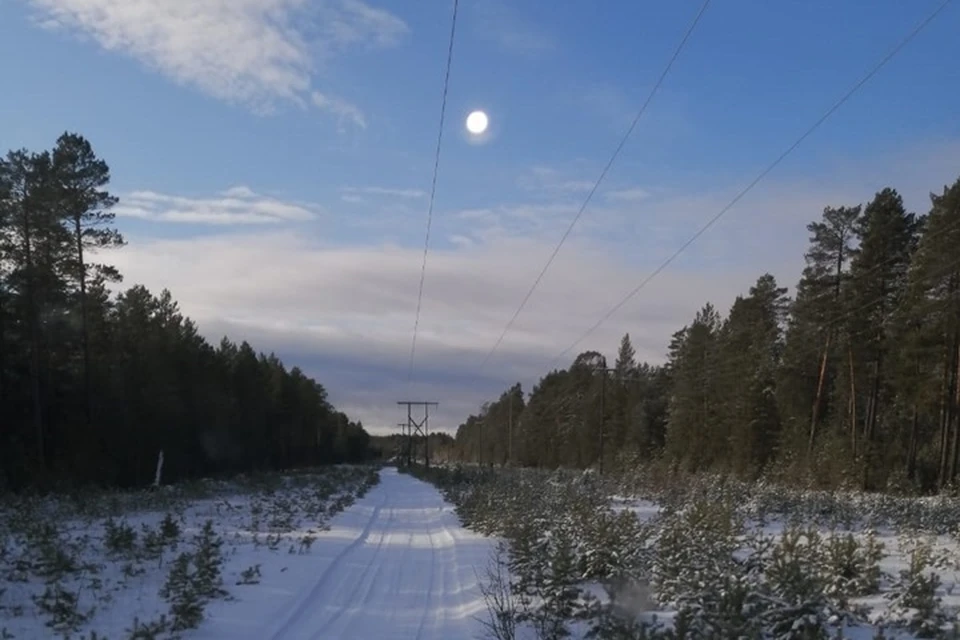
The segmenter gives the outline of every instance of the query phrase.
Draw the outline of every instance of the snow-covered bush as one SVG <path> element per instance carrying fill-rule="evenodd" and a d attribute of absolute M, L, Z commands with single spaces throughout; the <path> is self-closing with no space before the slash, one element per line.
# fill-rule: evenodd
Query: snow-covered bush
<path fill-rule="evenodd" d="M 208 603 L 224 595 L 223 582 L 245 582 L 244 570 L 251 565 L 249 553 L 270 553 L 258 537 L 272 534 L 304 553 L 332 516 L 351 502 L 355 494 L 375 485 L 379 478 L 376 467 L 358 465 L 321 468 L 285 474 L 253 474 L 228 481 L 207 480 L 143 491 L 111 491 L 77 490 L 68 495 L 0 496 L 0 636 L 87 639 L 110 637 L 143 640 L 171 637 L 198 624 Z M 241 546 L 250 545 L 249 552 L 236 553 Z"/>

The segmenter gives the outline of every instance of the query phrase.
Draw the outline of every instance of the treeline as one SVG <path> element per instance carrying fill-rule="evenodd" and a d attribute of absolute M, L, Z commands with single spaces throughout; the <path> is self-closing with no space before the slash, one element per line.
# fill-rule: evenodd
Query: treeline
<path fill-rule="evenodd" d="M 166 482 L 218 473 L 276 469 L 362 459 L 369 454 L 369 437 L 362 427 L 331 407 L 324 387 L 295 368 L 288 370 L 274 355 L 257 354 L 248 343 L 236 345 L 225 338 L 215 347 L 199 336 L 195 324 L 180 313 L 168 290 L 156 296 L 140 285 L 113 296 L 109 287 L 122 279 L 116 269 L 96 262 L 105 252 L 125 245 L 110 210 L 118 200 L 107 191 L 110 170 L 82 136 L 65 132 L 50 151 L 15 150 L 0 159 L 0 489 L 68 482 L 137 487 L 153 481 L 159 453 L 164 455 L 163 477 Z"/>
<path fill-rule="evenodd" d="M 422 463 L 425 458 L 425 449 L 428 444 L 431 463 L 441 463 L 455 460 L 455 439 L 445 432 L 430 432 L 428 443 L 420 436 L 409 439 L 404 435 L 399 434 L 381 435 L 371 435 L 370 446 L 379 459 L 388 460 L 395 458 L 400 462 L 405 461 L 408 454 L 413 461 Z"/>
<path fill-rule="evenodd" d="M 805 268 L 792 300 L 771 274 L 762 275 L 746 294 L 738 297 L 725 317 L 708 302 L 671 340 L 665 365 L 638 364 L 628 335 L 623 338 L 616 361 L 611 368 L 598 352 L 581 353 L 569 369 L 549 372 L 526 398 L 517 384 L 459 427 L 455 441 L 459 459 L 538 466 L 633 466 L 655 462 L 673 470 L 730 473 L 749 478 L 764 476 L 790 481 L 814 481 L 818 486 L 942 490 L 956 483 L 960 461 L 960 180 L 931 197 L 931 208 L 924 216 L 906 212 L 900 194 L 887 187 L 864 206 L 826 207 L 820 220 L 809 224 L 810 239 Z"/>

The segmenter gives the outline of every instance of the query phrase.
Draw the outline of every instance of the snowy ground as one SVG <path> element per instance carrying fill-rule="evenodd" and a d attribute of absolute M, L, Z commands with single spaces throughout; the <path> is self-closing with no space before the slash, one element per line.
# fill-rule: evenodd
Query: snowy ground
<path fill-rule="evenodd" d="M 173 636 L 210 640 L 441 639 L 482 637 L 487 613 L 477 576 L 489 568 L 495 540 L 462 527 L 454 510 L 434 486 L 391 468 L 338 467 L 290 475 L 212 482 L 136 494 L 107 494 L 77 498 L 18 500 L 0 504 L 0 639 L 146 640 Z M 789 521 L 814 523 L 811 514 L 830 512 L 830 523 L 816 523 L 821 536 L 851 533 L 865 550 L 867 520 L 883 548 L 879 592 L 853 601 L 870 607 L 870 620 L 887 617 L 886 624 L 911 617 L 910 611 L 893 612 L 891 594 L 902 586 L 917 540 L 931 543 L 911 584 L 935 571 L 940 581 L 934 585 L 940 624 L 950 625 L 960 609 L 957 524 L 960 507 L 949 499 L 903 500 L 858 496 L 795 496 L 773 492 L 769 501 L 755 488 L 742 503 L 750 526 L 779 545 Z M 602 559 L 609 550 L 621 558 L 641 548 L 658 549 L 649 532 L 662 532 L 665 515 L 660 498 L 612 497 L 614 510 L 634 512 L 642 529 L 621 528 L 598 508 L 610 498 L 556 478 L 515 484 L 496 482 L 472 510 L 475 518 L 489 512 L 470 526 L 495 536 L 496 522 L 532 522 L 534 541 L 540 546 L 563 522 L 577 553 Z M 695 557 L 711 541 L 701 525 L 682 533 Z M 844 625 L 846 638 L 872 639 L 876 630 L 862 620 Z M 657 609 L 647 591 L 637 602 L 648 615 Z M 680 574 L 710 563 L 681 562 Z M 917 636 L 887 627 L 887 638 Z M 786 510 L 755 505 L 785 503 L 784 496 L 792 501 Z M 674 612 L 661 608 L 658 619 L 671 619 Z M 814 553 L 828 552 L 826 543 Z"/>
<path fill-rule="evenodd" d="M 224 494 L 189 500 L 180 496 L 164 509 L 112 505 L 110 526 L 99 509 L 82 515 L 48 501 L 27 508 L 22 504 L 0 511 L 0 585 L 0 638 L 166 638 L 170 633 L 134 635 L 134 618 L 142 625 L 164 618 L 169 627 L 175 598 L 160 596 L 174 571 L 176 555 L 185 551 L 197 558 L 220 554 L 223 594 L 203 598 L 203 618 L 198 627 L 181 633 L 183 638 L 273 640 L 357 638 L 440 639 L 477 637 L 484 608 L 474 567 L 485 567 L 492 548 L 486 538 L 461 528 L 452 509 L 432 486 L 389 468 L 380 471 L 380 482 L 351 504 L 368 471 L 353 469 L 287 478 L 270 489 L 219 487 Z M 217 552 L 197 537 L 207 519 L 222 543 Z M 191 575 L 204 575 L 204 563 L 197 559 Z M 329 518 L 338 505 L 346 509 Z"/>
<path fill-rule="evenodd" d="M 504 638 L 526 638 L 533 625 L 563 625 L 574 637 L 673 638 L 666 630 L 636 630 L 636 619 L 678 625 L 693 633 L 775 638 L 808 637 L 815 627 L 828 636 L 868 640 L 875 638 L 960 638 L 960 500 L 948 495 L 920 498 L 900 495 L 794 489 L 767 483 L 750 484 L 704 475 L 666 482 L 640 475 L 602 480 L 589 473 L 561 470 L 506 469 L 486 470 L 454 467 L 413 472 L 438 485 L 472 529 L 509 541 L 510 555 L 501 559 L 501 567 L 511 566 L 512 575 L 493 581 L 502 597 L 498 611 L 517 624 Z M 588 628 L 601 635 L 584 636 Z"/>
<path fill-rule="evenodd" d="M 931 577 L 936 583 L 934 596 L 946 617 L 942 622 L 945 629 L 960 621 L 960 535 L 937 533 L 945 529 L 955 530 L 960 522 L 941 513 L 956 507 L 956 499 L 940 497 L 936 498 L 899 498 L 903 503 L 902 518 L 873 518 L 883 523 L 875 524 L 853 515 L 846 517 L 843 525 L 824 526 L 822 522 L 813 529 L 822 537 L 849 533 L 863 546 L 871 529 L 874 540 L 883 547 L 879 565 L 881 580 L 881 591 L 873 595 L 853 598 L 851 604 L 865 608 L 870 625 L 845 626 L 844 637 L 856 639 L 872 639 L 880 627 L 886 627 L 886 637 L 903 639 L 921 637 L 903 630 L 890 628 L 891 623 L 914 615 L 914 609 L 897 610 L 890 597 L 891 592 L 911 569 L 911 562 L 920 563 L 918 575 Z M 776 543 L 782 540 L 784 533 L 790 526 L 789 519 L 795 524 L 804 521 L 796 517 L 788 518 L 785 513 L 761 518 L 747 518 L 745 525 Z M 640 522 L 652 522 L 663 514 L 663 508 L 653 500 L 618 496 L 612 498 L 614 511 L 631 511 Z M 863 494 L 837 492 L 836 496 L 850 505 L 851 512 L 871 510 L 863 505 L 876 497 Z M 661 619 L 671 619 L 673 612 L 656 612 Z M 922 517 L 924 505 L 936 514 Z M 921 512 L 912 514 L 910 507 Z M 954 503 L 944 509 L 944 503 Z M 926 551 L 916 549 L 926 546 Z"/>

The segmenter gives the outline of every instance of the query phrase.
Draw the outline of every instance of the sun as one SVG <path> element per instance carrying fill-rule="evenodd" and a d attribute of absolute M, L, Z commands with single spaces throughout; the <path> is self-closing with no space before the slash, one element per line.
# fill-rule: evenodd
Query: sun
<path fill-rule="evenodd" d="M 482 110 L 475 110 L 468 115 L 466 119 L 466 127 L 469 132 L 474 135 L 479 135 L 485 132 L 488 126 L 488 116 Z"/>

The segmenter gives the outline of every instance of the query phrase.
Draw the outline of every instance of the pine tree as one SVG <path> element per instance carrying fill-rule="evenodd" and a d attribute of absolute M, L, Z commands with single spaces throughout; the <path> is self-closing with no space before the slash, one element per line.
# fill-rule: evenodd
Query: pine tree
<path fill-rule="evenodd" d="M 885 405 L 891 404 L 894 394 L 885 366 L 890 357 L 890 332 L 896 310 L 904 299 L 910 263 L 917 244 L 918 223 L 915 216 L 905 211 L 902 199 L 896 191 L 888 188 L 879 192 L 867 206 L 855 229 L 859 243 L 858 251 L 851 263 L 849 285 L 844 300 L 844 317 L 847 367 L 840 367 L 839 399 L 846 395 L 848 410 L 844 415 L 850 439 L 850 453 L 855 458 L 862 453 L 863 485 L 868 486 L 873 457 L 884 448 L 881 440 L 888 439 L 887 434 L 878 434 L 878 427 L 883 421 Z M 893 416 L 888 406 L 887 415 Z"/>
<path fill-rule="evenodd" d="M 824 208 L 822 221 L 808 224 L 808 229 L 811 233 L 811 247 L 806 255 L 807 265 L 804 276 L 809 282 L 816 298 L 809 299 L 812 313 L 820 323 L 825 337 L 820 362 L 816 394 L 814 400 L 810 425 L 808 450 L 812 451 L 818 426 L 822 419 L 824 400 L 828 384 L 831 347 L 836 331 L 836 310 L 840 304 L 846 266 L 854 250 L 851 246 L 861 212 L 861 206 L 854 207 Z M 825 299 L 825 291 L 833 291 L 829 301 Z"/>
<path fill-rule="evenodd" d="M 927 349 L 928 357 L 915 361 L 920 374 L 926 371 L 928 388 L 937 390 L 928 406 L 922 412 L 936 424 L 938 459 L 936 464 L 938 485 L 942 487 L 956 479 L 960 457 L 960 262 L 957 258 L 956 248 L 960 242 L 960 179 L 939 195 L 931 194 L 931 207 L 908 279 L 908 294 L 911 304 L 913 345 Z"/>
<path fill-rule="evenodd" d="M 715 429 L 717 410 L 715 376 L 717 369 L 717 341 L 721 325 L 720 315 L 709 302 L 697 314 L 692 324 L 676 336 L 671 355 L 670 367 L 674 383 L 669 403 L 665 453 L 672 460 L 682 463 L 690 470 L 701 470 L 709 468 L 726 454 L 727 447 Z"/>
<path fill-rule="evenodd" d="M 730 470 L 737 474 L 753 476 L 761 470 L 771 458 L 779 438 L 780 422 L 775 397 L 776 375 L 782 349 L 781 331 L 787 308 L 786 289 L 778 287 L 772 275 L 764 274 L 750 290 L 748 298 L 738 297 L 719 335 L 718 353 L 723 364 L 721 372 L 717 377 L 718 393 L 718 429 L 722 430 L 729 452 L 726 458 Z"/>
<path fill-rule="evenodd" d="M 89 253 L 105 248 L 123 246 L 123 237 L 111 226 L 115 215 L 108 211 L 118 199 L 102 189 L 110 182 L 110 172 L 106 163 L 95 155 L 89 142 L 77 134 L 64 133 L 58 140 L 52 154 L 52 171 L 54 176 L 58 211 L 61 218 L 70 228 L 73 238 L 72 273 L 79 290 L 80 325 L 84 388 L 84 412 L 88 428 L 91 422 L 91 364 L 87 288 L 89 276 Z M 104 281 L 118 281 L 119 275 L 115 268 L 98 265 L 97 273 Z"/>

